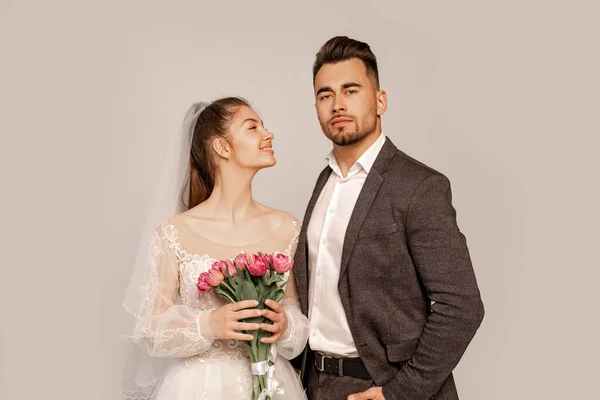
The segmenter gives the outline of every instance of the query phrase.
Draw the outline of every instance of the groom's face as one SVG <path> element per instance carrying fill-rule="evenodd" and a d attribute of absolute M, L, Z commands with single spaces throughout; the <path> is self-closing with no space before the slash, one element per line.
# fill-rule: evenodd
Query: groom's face
<path fill-rule="evenodd" d="M 315 104 L 320 124 L 324 134 L 336 145 L 345 146 L 356 143 L 375 131 L 378 126 L 378 101 L 379 91 L 374 82 L 368 74 L 367 69 L 363 62 L 357 58 L 332 64 L 324 64 L 315 77 L 315 83 L 314 87 L 316 100 Z"/>

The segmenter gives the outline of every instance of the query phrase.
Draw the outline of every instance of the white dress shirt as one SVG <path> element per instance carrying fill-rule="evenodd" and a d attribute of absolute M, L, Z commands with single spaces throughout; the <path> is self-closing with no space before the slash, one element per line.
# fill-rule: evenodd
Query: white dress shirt
<path fill-rule="evenodd" d="M 369 147 L 350 169 L 346 177 L 343 177 L 333 151 L 327 157 L 332 172 L 317 201 L 308 226 L 307 233 L 309 256 L 309 309 L 310 331 L 309 342 L 311 349 L 336 357 L 359 357 L 349 326 L 337 287 L 338 283 L 345 233 L 356 202 L 368 174 L 385 142 L 385 137 L 382 133 L 379 138 Z"/>

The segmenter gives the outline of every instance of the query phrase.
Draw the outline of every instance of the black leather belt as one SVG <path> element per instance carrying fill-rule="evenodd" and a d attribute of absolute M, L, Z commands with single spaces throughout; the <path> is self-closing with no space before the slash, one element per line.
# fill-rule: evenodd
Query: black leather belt
<path fill-rule="evenodd" d="M 341 376 L 349 376 L 361 379 L 371 379 L 371 378 L 364 364 L 360 358 L 339 358 L 329 357 L 319 352 L 315 352 L 315 363 L 317 370 L 324 372 Z"/>

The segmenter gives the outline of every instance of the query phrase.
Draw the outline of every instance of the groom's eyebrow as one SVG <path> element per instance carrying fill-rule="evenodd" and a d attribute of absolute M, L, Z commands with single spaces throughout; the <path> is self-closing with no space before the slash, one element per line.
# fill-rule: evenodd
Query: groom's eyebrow
<path fill-rule="evenodd" d="M 353 87 L 363 87 L 359 84 L 354 82 L 350 82 L 342 85 L 342 89 L 347 89 Z"/>
<path fill-rule="evenodd" d="M 358 83 L 354 82 L 350 82 L 343 84 L 341 87 L 342 91 L 344 89 L 347 89 L 353 87 L 361 87 L 363 86 Z M 317 91 L 316 95 L 318 96 L 320 93 L 325 92 L 333 92 L 333 90 L 331 87 L 327 86 L 326 87 L 322 87 Z"/>
<path fill-rule="evenodd" d="M 327 92 L 333 92 L 333 91 L 330 87 L 326 86 L 328 87 L 322 87 L 317 91 L 316 95 L 319 95 L 320 93 Z"/>

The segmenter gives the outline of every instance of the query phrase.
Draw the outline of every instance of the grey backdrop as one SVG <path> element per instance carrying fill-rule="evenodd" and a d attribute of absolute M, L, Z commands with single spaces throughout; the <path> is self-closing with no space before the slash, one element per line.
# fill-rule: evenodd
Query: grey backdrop
<path fill-rule="evenodd" d="M 379 60 L 382 85 L 388 91 L 389 109 L 383 120 L 384 131 L 404 151 L 443 172 L 451 179 L 460 227 L 467 237 L 487 312 L 486 319 L 455 373 L 462 400 L 580 399 L 597 397 L 599 336 L 596 286 L 599 280 L 598 146 L 599 76 L 597 1 L 397 1 L 293 2 L 268 0 L 224 2 L 178 1 L 0 1 L 0 155 L 2 183 L 2 256 L 0 339 L 0 399 L 57 399 L 116 400 L 123 355 L 116 341 L 116 318 L 151 190 L 164 148 L 191 102 L 227 95 L 245 95 L 255 106 L 274 133 L 278 166 L 260 174 L 254 187 L 257 199 L 301 216 L 330 146 L 320 131 L 313 105 L 311 67 L 317 48 L 331 36 L 343 33 L 370 43 Z"/>

